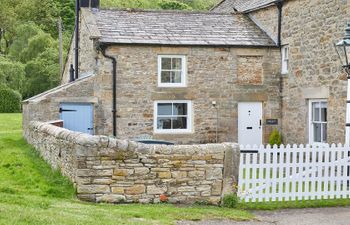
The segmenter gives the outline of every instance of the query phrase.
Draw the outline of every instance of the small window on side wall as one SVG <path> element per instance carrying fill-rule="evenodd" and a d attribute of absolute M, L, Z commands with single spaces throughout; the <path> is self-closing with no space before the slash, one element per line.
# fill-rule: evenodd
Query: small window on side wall
<path fill-rule="evenodd" d="M 186 65 L 186 57 L 184 56 L 172 55 L 159 55 L 158 58 L 158 86 L 161 87 L 185 87 L 186 85 L 186 74 L 187 70 Z"/>
<path fill-rule="evenodd" d="M 289 69 L 289 45 L 284 45 L 284 47 L 283 45 L 281 49 L 282 53 L 281 51 L 282 57 L 282 66 L 281 64 L 282 69 L 281 73 L 283 74 L 287 74 Z"/>
<path fill-rule="evenodd" d="M 192 105 L 191 101 L 187 101 L 156 101 L 154 107 L 154 133 L 186 133 L 191 132 L 192 126 Z"/>

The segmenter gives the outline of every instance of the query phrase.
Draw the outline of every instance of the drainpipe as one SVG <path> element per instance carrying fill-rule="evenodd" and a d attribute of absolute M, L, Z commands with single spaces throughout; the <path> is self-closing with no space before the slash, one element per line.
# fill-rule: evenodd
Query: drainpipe
<path fill-rule="evenodd" d="M 112 62 L 112 66 L 113 92 L 112 112 L 113 124 L 113 136 L 116 137 L 117 135 L 117 118 L 116 112 L 117 101 L 116 103 L 117 91 L 116 81 L 117 75 L 116 71 L 117 67 L 117 62 L 116 58 L 113 57 L 106 54 L 106 46 L 101 46 L 102 51 L 102 55 L 106 58 L 110 59 Z"/>
<path fill-rule="evenodd" d="M 80 20 L 79 16 L 80 6 L 80 0 L 76 0 L 76 8 L 75 29 L 75 62 L 74 60 L 75 66 L 75 79 L 78 79 L 79 77 L 79 26 Z"/>
<path fill-rule="evenodd" d="M 278 32 L 277 43 L 278 47 L 281 47 L 281 39 L 282 23 L 282 12 L 283 4 L 283 0 L 278 0 L 276 3 L 276 5 L 278 9 Z"/>

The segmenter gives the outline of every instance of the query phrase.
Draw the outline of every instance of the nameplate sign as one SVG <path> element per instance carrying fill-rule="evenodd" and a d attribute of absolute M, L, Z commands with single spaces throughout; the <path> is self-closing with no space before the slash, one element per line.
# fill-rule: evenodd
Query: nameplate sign
<path fill-rule="evenodd" d="M 278 119 L 266 119 L 266 125 L 278 125 Z"/>

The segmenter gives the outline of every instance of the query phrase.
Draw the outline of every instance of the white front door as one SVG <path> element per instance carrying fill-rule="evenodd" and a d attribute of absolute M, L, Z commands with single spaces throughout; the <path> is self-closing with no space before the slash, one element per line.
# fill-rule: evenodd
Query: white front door
<path fill-rule="evenodd" d="M 262 145 L 262 102 L 240 102 L 238 105 L 238 140 L 239 144 L 244 145 Z"/>

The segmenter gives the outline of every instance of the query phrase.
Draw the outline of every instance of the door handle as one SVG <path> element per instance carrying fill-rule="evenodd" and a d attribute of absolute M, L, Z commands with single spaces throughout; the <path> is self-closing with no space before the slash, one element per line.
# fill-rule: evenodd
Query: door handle
<path fill-rule="evenodd" d="M 87 130 L 91 131 L 95 129 L 93 128 L 88 128 Z"/>
<path fill-rule="evenodd" d="M 247 127 L 248 130 L 252 130 L 254 128 L 252 127 Z"/>
<path fill-rule="evenodd" d="M 259 123 L 261 127 L 262 125 L 262 120 L 260 118 L 260 122 Z"/>

